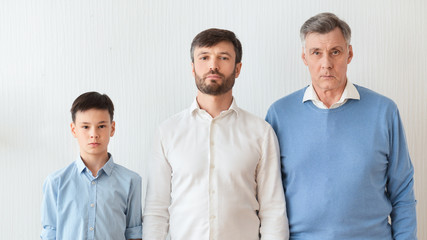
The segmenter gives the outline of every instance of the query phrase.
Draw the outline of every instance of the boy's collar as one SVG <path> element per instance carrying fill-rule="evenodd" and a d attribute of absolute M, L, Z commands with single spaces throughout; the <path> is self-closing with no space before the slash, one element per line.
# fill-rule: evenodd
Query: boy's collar
<path fill-rule="evenodd" d="M 103 170 L 108 176 L 110 176 L 113 170 L 114 164 L 113 158 L 111 154 L 109 152 L 108 154 L 109 158 L 107 162 L 105 164 L 99 171 Z M 78 172 L 80 173 L 87 168 L 80 156 L 78 156 L 76 160 L 76 164 Z"/>

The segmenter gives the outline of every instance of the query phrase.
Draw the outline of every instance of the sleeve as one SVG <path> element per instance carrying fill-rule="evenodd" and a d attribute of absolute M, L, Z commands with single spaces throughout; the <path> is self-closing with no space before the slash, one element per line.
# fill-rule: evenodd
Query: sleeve
<path fill-rule="evenodd" d="M 414 183 L 413 178 L 414 170 L 410 158 L 407 146 L 405 134 L 399 114 L 397 109 L 393 118 L 392 128 L 390 131 L 390 141 L 389 164 L 387 174 L 388 181 L 387 186 L 387 193 L 392 205 L 392 211 L 390 215 L 392 225 L 393 239 L 398 240 L 417 240 L 416 203 L 413 187 Z"/>
<path fill-rule="evenodd" d="M 261 240 L 289 240 L 289 230 L 288 221 L 286 213 L 286 205 L 284 191 L 282 187 L 280 167 L 280 159 L 279 148 L 277 138 L 272 128 L 268 125 L 262 148 L 263 149 L 262 156 L 259 163 L 257 171 L 257 194 L 260 207 L 259 211 Z"/>
<path fill-rule="evenodd" d="M 138 178 L 132 180 L 131 186 L 130 193 L 127 204 L 126 225 L 125 235 L 126 239 L 142 239 L 142 211 L 141 202 L 142 184 L 142 180 L 140 176 L 136 177 Z"/>
<path fill-rule="evenodd" d="M 276 130 L 275 128 L 275 124 L 273 114 L 273 108 L 272 106 L 268 109 L 265 119 L 266 123 L 267 122 L 272 126 L 274 130 Z"/>
<path fill-rule="evenodd" d="M 276 135 L 276 136 L 280 135 L 279 131 L 277 118 L 275 110 L 273 104 L 268 110 L 267 115 L 266 113 L 265 121 L 268 122 L 273 129 Z M 286 191 L 286 187 L 284 183 L 285 183 L 285 178 L 284 167 L 281 162 L 281 156 L 279 152 L 279 161 L 280 163 L 282 187 L 283 187 L 284 191 Z M 279 148 L 280 150 L 280 139 L 277 137 Z"/>
<path fill-rule="evenodd" d="M 169 225 L 169 213 L 168 209 L 171 202 L 171 176 L 172 170 L 166 158 L 163 145 L 161 139 L 160 129 L 154 140 L 152 157 L 149 162 L 146 201 L 143 220 L 144 224 L 143 233 L 143 240 L 161 240 L 165 239 L 168 233 Z"/>
<path fill-rule="evenodd" d="M 54 180 L 49 176 L 45 181 L 43 185 L 43 196 L 41 210 L 41 214 L 42 230 L 40 238 L 44 240 L 56 240 L 57 214 L 57 199 L 58 189 L 57 185 Z"/>

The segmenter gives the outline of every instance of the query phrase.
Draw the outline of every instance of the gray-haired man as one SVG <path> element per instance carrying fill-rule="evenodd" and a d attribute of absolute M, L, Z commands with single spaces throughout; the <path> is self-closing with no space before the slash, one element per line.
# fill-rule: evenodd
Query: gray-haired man
<path fill-rule="evenodd" d="M 367 240 L 416 239 L 416 203 L 413 190 L 413 169 L 408 152 L 404 131 L 397 107 L 393 101 L 370 90 L 350 83 L 347 78 L 347 65 L 352 61 L 353 51 L 350 44 L 351 30 L 347 24 L 331 13 L 321 13 L 306 21 L 301 28 L 301 36 L 303 44 L 302 58 L 310 73 L 312 84 L 275 102 L 269 110 L 266 119 L 272 126 L 278 137 L 281 151 L 282 175 L 287 205 L 291 239 L 352 240 Z M 391 217 L 391 225 L 387 220 Z"/>

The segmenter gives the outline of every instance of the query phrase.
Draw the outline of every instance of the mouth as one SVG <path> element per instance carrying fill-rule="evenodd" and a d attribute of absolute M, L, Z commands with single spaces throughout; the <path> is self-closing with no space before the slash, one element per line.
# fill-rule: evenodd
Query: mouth
<path fill-rule="evenodd" d="M 93 147 L 99 146 L 101 144 L 99 143 L 89 143 L 88 145 L 92 146 Z"/>
<path fill-rule="evenodd" d="M 221 76 L 214 74 L 209 74 L 211 75 L 207 75 L 206 78 L 207 79 L 221 79 Z"/>
<path fill-rule="evenodd" d="M 321 75 L 321 78 L 328 79 L 336 78 L 332 75 Z"/>

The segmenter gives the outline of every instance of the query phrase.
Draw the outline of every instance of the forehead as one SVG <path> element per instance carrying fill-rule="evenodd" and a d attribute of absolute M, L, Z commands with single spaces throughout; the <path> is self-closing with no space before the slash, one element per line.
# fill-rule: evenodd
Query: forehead
<path fill-rule="evenodd" d="M 315 32 L 307 34 L 305 41 L 306 46 L 307 48 L 324 46 L 324 45 L 333 47 L 336 46 L 344 46 L 347 44 L 345 39 L 340 29 L 339 28 L 335 28 L 335 29 L 327 33 L 321 34 L 323 33 L 317 33 Z"/>
<path fill-rule="evenodd" d="M 100 109 L 87 109 L 89 110 L 81 111 L 77 111 L 76 114 L 76 122 L 93 122 L 108 121 L 110 120 L 110 116 L 108 110 Z"/>
<path fill-rule="evenodd" d="M 210 47 L 204 46 L 200 47 L 196 47 L 194 51 L 195 56 L 199 55 L 197 54 L 206 53 L 214 54 L 227 53 L 231 55 L 231 56 L 235 56 L 235 54 L 234 45 L 230 42 L 226 41 L 222 41 Z"/>

